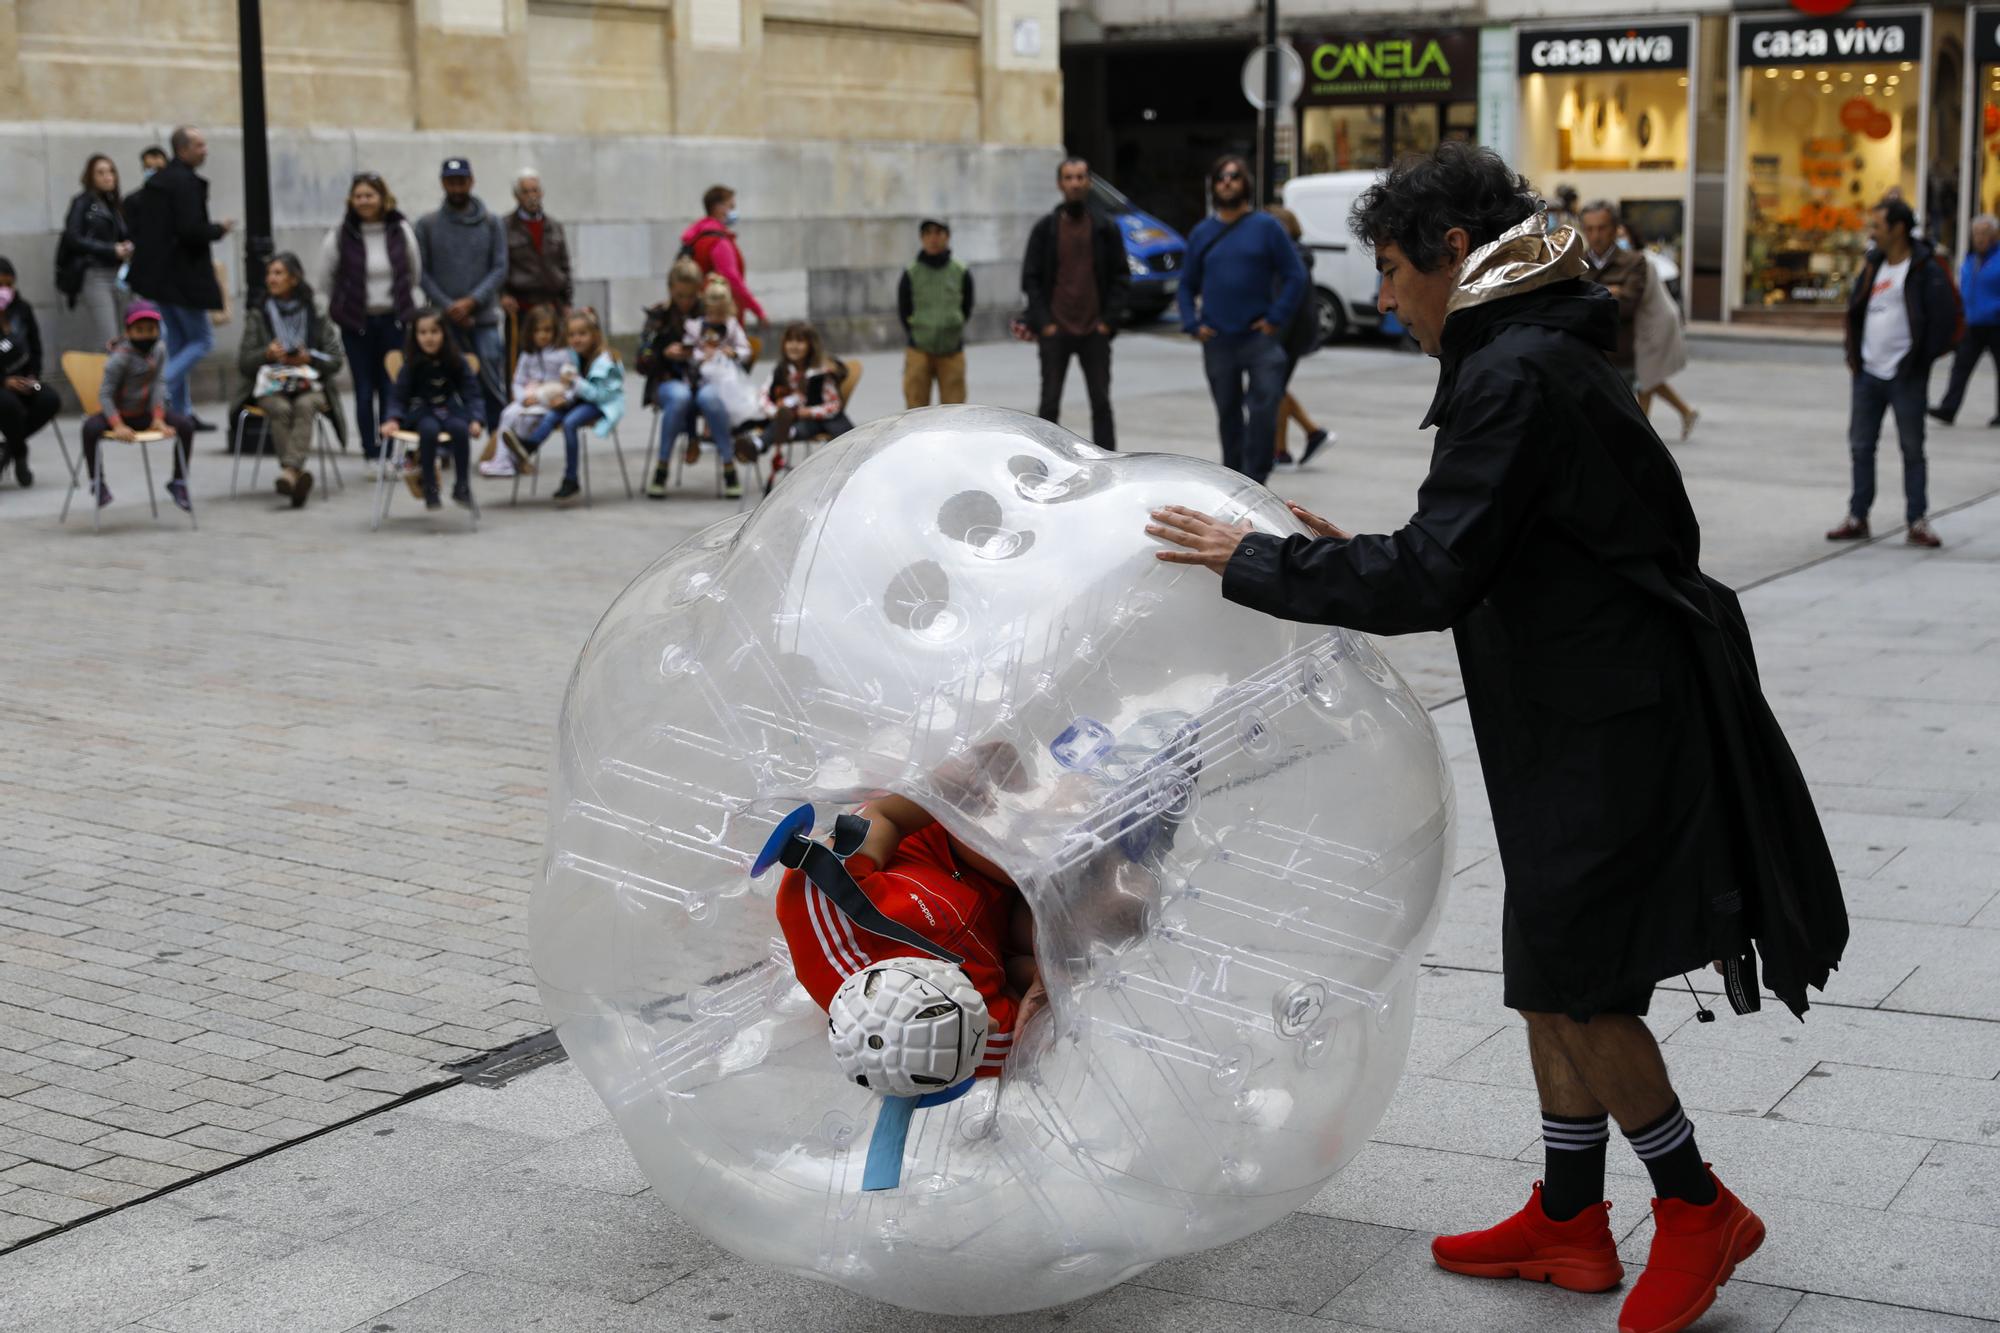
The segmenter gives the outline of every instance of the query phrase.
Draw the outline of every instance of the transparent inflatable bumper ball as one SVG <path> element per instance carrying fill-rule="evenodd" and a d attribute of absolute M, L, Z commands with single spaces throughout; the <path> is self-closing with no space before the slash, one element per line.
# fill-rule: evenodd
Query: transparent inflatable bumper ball
<path fill-rule="evenodd" d="M 662 1202 L 737 1255 L 908 1307 L 955 1315 L 1020 1311 L 1083 1298 L 1167 1258 L 1242 1238 L 1304 1203 L 1358 1150 L 1383 1113 L 1407 1056 L 1416 975 L 1453 863 L 1452 782 L 1428 713 L 1362 635 L 1277 620 L 1224 602 L 1213 572 L 1156 562 L 1148 510 L 1177 502 L 1283 534 L 1300 529 L 1275 496 L 1212 463 L 1176 456 L 1107 454 L 1040 420 L 997 409 L 951 406 L 864 426 L 810 459 L 754 510 L 707 529 L 657 562 L 620 594 L 581 653 L 561 715 L 545 870 L 532 902 L 531 947 L 541 993 L 569 1053 L 603 1098 Z M 1035 912 L 1036 955 L 1050 1000 L 1016 1036 L 1003 1074 L 910 1115 L 893 1188 L 863 1190 L 864 1167 L 887 1097 L 856 1082 L 821 1010 L 797 983 L 772 908 L 781 870 L 750 874 L 780 820 L 811 801 L 824 834 L 840 809 L 886 791 L 908 797 L 1013 877 Z"/>

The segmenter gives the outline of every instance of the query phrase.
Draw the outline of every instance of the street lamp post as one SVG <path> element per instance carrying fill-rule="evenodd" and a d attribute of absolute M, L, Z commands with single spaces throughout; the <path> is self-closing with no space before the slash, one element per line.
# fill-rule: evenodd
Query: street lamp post
<path fill-rule="evenodd" d="M 274 251 L 263 61 L 263 49 L 260 0 L 238 0 L 241 121 L 245 217 L 244 234 L 244 277 L 249 301 L 261 299 L 265 270 Z"/>
<path fill-rule="evenodd" d="M 1277 0 L 1264 0 L 1264 64 L 1263 111 L 1261 119 L 1260 166 L 1258 178 L 1262 186 L 1265 204 L 1274 203 L 1277 198 L 1276 165 L 1276 130 L 1279 108 L 1280 75 L 1277 54 L 1278 32 Z"/>

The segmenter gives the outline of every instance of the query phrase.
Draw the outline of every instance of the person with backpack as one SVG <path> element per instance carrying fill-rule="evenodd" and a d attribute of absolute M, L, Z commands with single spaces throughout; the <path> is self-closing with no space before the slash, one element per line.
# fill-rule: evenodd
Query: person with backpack
<path fill-rule="evenodd" d="M 934 382 L 940 405 L 966 402 L 964 331 L 974 305 L 974 279 L 963 263 L 952 257 L 948 224 L 928 217 L 919 224 L 921 250 L 899 280 L 898 314 L 907 339 L 903 384 L 907 409 L 929 406 Z"/>
<path fill-rule="evenodd" d="M 1930 241 L 1913 235 L 1914 211 L 1902 199 L 1887 199 L 1871 210 L 1869 231 L 1872 244 L 1847 302 L 1845 348 L 1851 379 L 1849 443 L 1853 482 L 1846 518 L 1825 534 L 1829 541 L 1863 540 L 1871 536 L 1868 517 L 1875 493 L 1876 454 L 1883 416 L 1893 410 L 1902 456 L 1908 545 L 1935 549 L 1942 544 L 1927 520 L 1927 471 L 1924 451 L 1928 377 L 1933 363 L 1956 344 L 1961 312 L 1950 274 Z"/>
<path fill-rule="evenodd" d="M 735 305 L 741 314 L 755 317 L 761 325 L 768 327 L 768 317 L 747 286 L 743 257 L 733 228 L 739 217 L 735 190 L 725 185 L 717 184 L 709 188 L 703 195 L 704 217 L 688 227 L 681 236 L 681 256 L 691 258 L 699 265 L 704 277 L 717 273 L 727 284 Z"/>
<path fill-rule="evenodd" d="M 1279 405 L 1284 395 L 1287 366 L 1283 334 L 1310 285 L 1296 247 L 1276 217 L 1254 209 L 1255 189 L 1249 166 L 1241 156 L 1225 155 L 1211 168 L 1210 185 L 1214 211 L 1188 237 L 1188 261 L 1178 298 L 1183 330 L 1202 344 L 1204 367 L 1216 407 L 1223 465 L 1262 484 L 1272 470 Z"/>

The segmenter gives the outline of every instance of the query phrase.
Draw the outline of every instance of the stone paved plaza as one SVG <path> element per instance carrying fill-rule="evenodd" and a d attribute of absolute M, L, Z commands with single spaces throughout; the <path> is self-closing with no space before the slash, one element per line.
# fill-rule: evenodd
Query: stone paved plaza
<path fill-rule="evenodd" d="M 347 492 L 293 514 L 266 491 L 229 499 L 226 457 L 197 455 L 201 531 L 147 515 L 136 460 L 115 459 L 105 533 L 55 521 L 63 469 L 52 444 L 38 442 L 34 490 L 0 489 L 0 529 L 14 626 L 0 691 L 0 1249 L 0 1314 L 0 1329 L 345 1330 L 931 1328 L 939 1325 L 722 1256 L 650 1197 L 594 1096 L 566 1064 L 491 1089 L 454 1084 L 453 1064 L 544 1031 L 521 935 L 543 830 L 544 763 L 567 670 L 596 617 L 629 577 L 680 538 L 734 510 L 699 482 L 664 504 L 625 500 L 608 448 L 595 456 L 596 508 L 559 512 L 486 482 L 483 529 L 400 502 L 374 535 L 354 454 Z M 1900 546 L 1894 444 L 1885 453 L 1878 543 L 1833 553 L 1820 537 L 1845 499 L 1844 380 L 1833 349 L 1709 345 L 1679 385 L 1705 412 L 1694 441 L 1675 447 L 1703 521 L 1708 569 L 1744 586 L 1767 685 L 1813 783 L 1855 920 L 1848 961 L 1803 1026 L 1777 1011 L 1697 1025 L 1685 991 L 1662 990 L 1652 1014 L 1707 1154 L 1771 1224 L 1771 1237 L 1698 1328 L 1813 1333 L 1991 1328 L 2000 1314 L 2000 680 L 1990 661 L 2000 633 L 2000 430 L 1935 430 L 1931 490 L 1943 552 Z M 1374 1140 L 1307 1210 L 1230 1249 L 1169 1263 L 1098 1299 L 993 1328 L 1610 1329 L 1617 1299 L 1447 1277 L 1428 1263 L 1429 1235 L 1487 1222 L 1518 1206 L 1539 1170 L 1538 1120 L 1519 1028 L 1498 1004 L 1499 871 L 1448 642 L 1441 635 L 1382 644 L 1431 705 L 1453 752 L 1462 810 L 1460 869 L 1423 981 L 1411 1070 Z M 1352 527 L 1387 528 L 1406 516 L 1429 449 L 1416 427 L 1434 384 L 1429 361 L 1358 346 L 1307 362 L 1298 386 L 1343 440 L 1308 472 L 1278 475 L 1274 488 Z M 1212 455 L 1211 414 L 1188 345 L 1145 335 L 1118 344 L 1119 431 L 1126 446 Z M 974 350 L 975 400 L 1031 406 L 1033 350 L 1009 344 Z M 1644 1173 L 1614 1143 L 1612 1198 L 1628 1265 L 1643 1262 L 1649 1230 Z M 856 415 L 895 410 L 897 368 L 875 358 Z M 648 418 L 636 411 L 623 433 L 636 467 Z M 1981 372 L 1966 419 L 1994 387 Z"/>

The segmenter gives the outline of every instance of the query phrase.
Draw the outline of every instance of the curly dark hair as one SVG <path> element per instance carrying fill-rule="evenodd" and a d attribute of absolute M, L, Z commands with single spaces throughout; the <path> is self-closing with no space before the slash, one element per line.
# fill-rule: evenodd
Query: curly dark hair
<path fill-rule="evenodd" d="M 1444 236 L 1451 228 L 1464 228 L 1476 250 L 1538 212 L 1544 204 L 1533 188 L 1492 150 L 1458 140 L 1445 140 L 1429 153 L 1405 155 L 1356 201 L 1349 214 L 1349 230 L 1372 249 L 1393 242 L 1419 271 L 1430 272 L 1448 259 Z"/>

